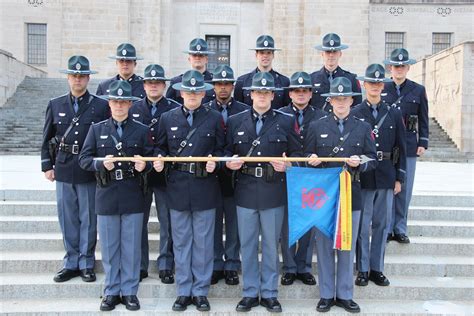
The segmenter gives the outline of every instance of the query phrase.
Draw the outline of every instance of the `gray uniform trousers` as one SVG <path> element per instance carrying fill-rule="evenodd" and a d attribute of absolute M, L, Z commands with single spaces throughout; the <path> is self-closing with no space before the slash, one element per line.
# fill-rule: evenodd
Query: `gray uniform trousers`
<path fill-rule="evenodd" d="M 98 215 L 98 228 L 101 247 L 102 261 L 105 274 L 105 284 L 104 295 L 136 295 L 138 291 L 140 271 L 141 245 L 141 236 L 143 221 L 143 213 L 132 213 L 134 214 L 111 215 Z"/>
<path fill-rule="evenodd" d="M 351 251 L 335 251 L 333 248 L 333 240 L 327 237 L 317 229 L 315 232 L 318 266 L 318 276 L 321 298 L 331 299 L 335 296 L 340 299 L 348 300 L 353 298 L 353 280 L 354 256 L 358 233 L 359 223 L 361 211 L 357 210 L 352 212 L 352 246 Z M 336 271 L 335 253 L 337 256 L 337 276 Z"/>
<path fill-rule="evenodd" d="M 213 241 L 215 221 L 215 209 L 202 210 L 198 211 L 178 211 L 170 208 L 171 226 L 175 259 L 175 275 L 177 287 L 177 296 L 207 296 L 209 291 L 213 268 Z"/>
<path fill-rule="evenodd" d="M 242 297 L 256 297 L 269 298 L 278 296 L 279 259 L 278 252 L 278 245 L 284 214 L 284 206 L 261 210 L 250 209 L 237 206 L 237 213 L 242 262 L 243 290 Z M 262 249 L 262 253 L 261 272 L 260 272 L 258 255 L 259 237 L 261 231 Z"/>
<path fill-rule="evenodd" d="M 281 236 L 281 245 L 283 261 L 282 270 L 283 273 L 312 273 L 312 261 L 313 247 L 314 229 L 311 229 L 300 238 L 295 245 L 289 247 L 289 237 L 288 214 L 287 206 L 285 208 L 285 212 Z"/>
<path fill-rule="evenodd" d="M 56 181 L 56 185 L 57 205 L 59 222 L 63 237 L 63 241 L 66 253 L 64 257 L 64 268 L 72 270 L 85 269 L 93 269 L 95 262 L 95 251 L 97 236 L 97 217 L 95 213 L 95 199 L 96 183 L 94 182 L 79 184 L 74 184 Z"/>
<path fill-rule="evenodd" d="M 148 223 L 151 205 L 154 196 L 158 220 L 160 224 L 160 233 L 159 254 L 157 260 L 158 270 L 173 270 L 174 262 L 173 250 L 169 210 L 166 203 L 166 193 L 165 188 L 154 186 L 149 191 L 145 197 L 145 203 L 144 218 L 142 234 L 141 259 L 141 270 L 148 271 L 149 261 Z"/>
<path fill-rule="evenodd" d="M 221 204 L 216 208 L 216 219 L 214 237 L 214 265 L 213 269 L 216 271 L 228 270 L 232 270 L 236 271 L 240 269 L 239 243 L 238 228 L 236 209 L 235 200 L 233 196 L 224 197 L 224 195 L 221 200 Z M 223 220 L 225 214 L 225 247 L 223 240 Z"/>
<path fill-rule="evenodd" d="M 356 258 L 357 268 L 358 272 L 368 272 L 369 270 L 383 272 L 384 268 L 384 259 L 387 236 L 389 232 L 389 225 L 391 220 L 393 197 L 393 189 L 386 189 L 368 190 L 362 189 L 363 211 L 361 215 L 359 235 L 357 242 L 357 254 Z"/>
<path fill-rule="evenodd" d="M 412 196 L 415 175 L 416 169 L 416 163 L 417 157 L 406 157 L 406 181 L 401 186 L 401 192 L 394 197 L 392 218 L 391 223 L 391 228 L 390 232 L 397 234 L 407 234 L 407 217 L 409 206 Z"/>

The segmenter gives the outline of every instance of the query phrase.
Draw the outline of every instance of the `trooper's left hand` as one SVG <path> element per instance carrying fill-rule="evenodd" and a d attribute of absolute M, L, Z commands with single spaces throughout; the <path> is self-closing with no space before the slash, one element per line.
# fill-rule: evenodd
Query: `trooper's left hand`
<path fill-rule="evenodd" d="M 287 167 L 291 166 L 291 162 L 287 162 L 279 160 L 275 160 L 277 161 L 270 161 L 270 163 L 273 167 L 275 171 L 280 172 L 285 172 Z M 283 153 L 282 157 L 286 158 L 286 153 Z"/>
<path fill-rule="evenodd" d="M 209 173 L 213 173 L 216 168 L 216 162 L 214 161 L 207 161 L 206 166 L 206 171 Z M 212 157 L 212 155 L 208 155 L 208 157 Z"/>
<path fill-rule="evenodd" d="M 145 169 L 146 165 L 146 162 L 142 160 L 136 159 L 132 159 L 131 161 L 135 163 L 134 166 L 135 170 L 139 171 L 137 172 L 141 172 Z M 139 155 L 134 155 L 134 157 L 141 157 L 139 158 L 143 157 Z"/>
<path fill-rule="evenodd" d="M 354 156 L 350 156 L 348 160 L 345 162 L 351 167 L 358 167 L 360 164 L 360 157 L 356 155 L 352 155 Z"/>
<path fill-rule="evenodd" d="M 400 191 L 401 193 L 401 182 L 399 181 L 395 181 L 394 191 L 394 195 L 397 195 Z"/>
<path fill-rule="evenodd" d="M 423 147 L 418 147 L 417 150 L 417 154 L 418 156 L 422 156 L 425 152 L 425 148 Z"/>

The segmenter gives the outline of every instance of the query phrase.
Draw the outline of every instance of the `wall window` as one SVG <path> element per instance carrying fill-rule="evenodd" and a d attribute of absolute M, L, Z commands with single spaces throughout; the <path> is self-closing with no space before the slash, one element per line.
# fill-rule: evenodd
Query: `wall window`
<path fill-rule="evenodd" d="M 43 65 L 47 65 L 47 35 L 46 33 L 47 29 L 47 25 L 45 24 L 27 23 L 27 64 Z"/>
<path fill-rule="evenodd" d="M 432 54 L 438 53 L 440 51 L 449 48 L 451 45 L 451 40 L 452 34 L 450 33 L 433 33 L 432 36 Z"/>
<path fill-rule="evenodd" d="M 385 35 L 385 54 L 386 58 L 389 58 L 391 53 L 394 49 L 400 48 L 404 48 L 404 33 L 402 32 L 386 32 Z"/>
<path fill-rule="evenodd" d="M 216 35 L 206 35 L 206 39 L 210 51 L 215 52 L 215 54 L 209 55 L 207 69 L 211 72 L 219 65 L 223 64 L 230 65 L 230 36 Z"/>

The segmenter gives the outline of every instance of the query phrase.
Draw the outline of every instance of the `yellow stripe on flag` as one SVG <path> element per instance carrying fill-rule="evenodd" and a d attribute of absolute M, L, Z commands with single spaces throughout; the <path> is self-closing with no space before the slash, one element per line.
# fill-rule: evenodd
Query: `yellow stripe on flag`
<path fill-rule="evenodd" d="M 341 228 L 340 226 L 341 241 L 340 250 L 347 251 L 351 251 L 352 239 L 352 213 L 351 178 L 350 174 L 347 170 L 343 170 L 340 175 L 340 212 Z"/>

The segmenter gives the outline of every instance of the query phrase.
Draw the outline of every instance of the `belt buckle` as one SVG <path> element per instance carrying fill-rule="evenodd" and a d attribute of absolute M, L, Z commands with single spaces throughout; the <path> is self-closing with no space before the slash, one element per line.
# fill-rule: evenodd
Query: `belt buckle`
<path fill-rule="evenodd" d="M 261 167 L 255 167 L 255 177 L 260 178 L 263 176 L 263 168 Z"/>
<path fill-rule="evenodd" d="M 196 169 L 196 164 L 194 163 L 189 163 L 188 167 L 189 165 L 188 171 L 189 173 L 194 174 Z"/>
<path fill-rule="evenodd" d="M 77 154 L 75 155 L 79 154 L 79 145 L 75 144 L 73 145 L 72 146 L 71 153 L 73 154 Z"/>
<path fill-rule="evenodd" d="M 260 144 L 260 141 L 256 140 L 255 139 L 252 143 L 252 147 L 253 145 L 254 147 Z"/>
<path fill-rule="evenodd" d="M 187 142 L 188 141 L 184 140 L 180 143 L 180 147 L 184 148 L 185 147 L 186 147 Z"/>
<path fill-rule="evenodd" d="M 115 179 L 118 180 L 123 180 L 123 173 L 122 169 L 118 169 L 116 170 L 115 171 Z"/>
<path fill-rule="evenodd" d="M 338 153 L 340 149 L 338 148 L 340 147 L 334 147 L 332 151 L 336 154 Z"/>
<path fill-rule="evenodd" d="M 377 159 L 378 161 L 382 161 L 383 159 L 383 151 L 377 151 L 376 153 Z"/>
<path fill-rule="evenodd" d="M 115 147 L 118 151 L 122 150 L 122 142 L 120 142 L 116 144 Z"/>

